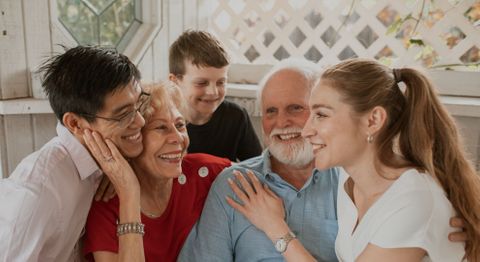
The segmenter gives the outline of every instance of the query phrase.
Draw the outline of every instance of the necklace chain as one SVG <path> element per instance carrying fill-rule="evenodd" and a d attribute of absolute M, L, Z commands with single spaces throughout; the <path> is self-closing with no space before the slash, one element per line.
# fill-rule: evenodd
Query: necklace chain
<path fill-rule="evenodd" d="M 151 218 L 157 218 L 161 216 L 162 215 L 157 215 L 153 213 L 143 210 L 145 209 L 140 208 L 142 213 L 148 217 Z"/>

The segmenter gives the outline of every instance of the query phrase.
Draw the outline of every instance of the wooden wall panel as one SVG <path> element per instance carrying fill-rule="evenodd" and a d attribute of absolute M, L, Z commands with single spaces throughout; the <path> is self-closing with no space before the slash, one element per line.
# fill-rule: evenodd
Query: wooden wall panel
<path fill-rule="evenodd" d="M 49 7 L 49 0 L 37 0 L 33 1 L 29 0 L 23 0 L 25 31 L 26 54 L 27 60 L 27 79 L 30 87 L 32 87 L 30 72 L 36 71 L 41 63 L 42 62 L 51 55 L 52 48 L 51 41 Z M 36 87 L 40 87 L 40 85 L 35 85 Z"/>
<path fill-rule="evenodd" d="M 4 118 L 6 118 L 2 115 L 0 115 L 0 178 L 8 177 L 6 176 L 8 175 L 7 168 L 8 164 L 7 163 L 7 158 L 6 141 L 4 131 Z"/>
<path fill-rule="evenodd" d="M 32 116 L 33 140 L 34 146 L 34 150 L 38 150 L 47 142 L 51 139 L 56 136 L 56 128 L 57 120 L 54 114 L 36 114 Z"/>
<path fill-rule="evenodd" d="M 1 0 L 0 3 L 0 84 L 0 99 L 16 98 L 29 96 L 29 91 L 27 77 L 25 48 L 24 25 L 22 9 L 22 2 L 17 0 Z"/>
<path fill-rule="evenodd" d="M 184 18 L 184 29 L 197 29 L 198 27 L 198 23 L 197 16 L 199 8 L 198 5 L 198 0 L 183 0 L 184 12 L 183 14 Z"/>
<path fill-rule="evenodd" d="M 471 160 L 474 162 L 476 169 L 480 171 L 480 118 L 468 117 L 455 116 L 455 120 L 460 130 L 460 133 L 463 139 L 467 153 L 469 153 Z"/>
<path fill-rule="evenodd" d="M 153 64 L 153 51 L 151 46 L 150 46 L 143 57 L 138 66 L 139 71 L 140 70 L 143 82 L 148 83 L 153 82 L 154 80 L 153 73 L 154 75 L 153 69 L 154 71 Z"/>
<path fill-rule="evenodd" d="M 169 38 L 169 43 L 172 43 L 184 30 L 184 21 L 183 14 L 184 16 L 183 7 L 183 1 L 173 0 L 169 0 L 167 9 L 169 10 L 167 24 L 169 31 L 168 40 Z"/>
<path fill-rule="evenodd" d="M 11 173 L 22 159 L 26 156 L 34 151 L 32 120 L 31 115 L 5 115 L 4 118 L 4 122 L 5 128 L 4 133 L 6 140 L 6 149 L 8 153 L 7 160 L 7 174 Z"/>
<path fill-rule="evenodd" d="M 154 74 L 154 78 L 156 82 L 168 79 L 168 59 L 169 49 L 170 43 L 175 40 L 169 40 L 169 26 L 168 1 L 164 1 L 163 11 L 162 18 L 162 27 L 159 33 L 152 44 L 154 65 L 155 67 L 153 70 Z"/>

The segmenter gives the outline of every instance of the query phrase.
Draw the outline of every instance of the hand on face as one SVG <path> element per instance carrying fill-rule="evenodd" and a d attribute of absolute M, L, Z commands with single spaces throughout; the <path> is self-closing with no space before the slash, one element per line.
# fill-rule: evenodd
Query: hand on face
<path fill-rule="evenodd" d="M 108 139 L 104 140 L 97 132 L 92 132 L 85 129 L 83 137 L 88 148 L 104 172 L 109 178 L 120 198 L 121 199 L 132 197 L 139 197 L 140 191 L 138 180 L 129 164 L 121 154 L 113 142 Z"/>
<path fill-rule="evenodd" d="M 230 197 L 226 197 L 227 203 L 243 215 L 254 225 L 259 229 L 266 233 L 272 240 L 283 236 L 288 229 L 284 220 L 285 212 L 282 199 L 269 189 L 266 185 L 262 185 L 256 176 L 252 171 L 247 171 L 247 175 L 250 181 L 250 182 L 238 171 L 233 171 L 236 179 L 242 187 L 243 191 L 234 181 L 229 178 L 228 181 L 231 188 L 243 204 L 238 203 Z"/>

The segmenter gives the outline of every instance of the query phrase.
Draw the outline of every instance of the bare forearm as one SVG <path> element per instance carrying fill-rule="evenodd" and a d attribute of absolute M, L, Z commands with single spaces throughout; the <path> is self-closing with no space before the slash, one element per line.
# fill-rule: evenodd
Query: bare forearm
<path fill-rule="evenodd" d="M 129 233 L 119 236 L 119 248 L 118 261 L 145 261 L 143 243 L 143 235 L 136 233 Z M 120 205 L 119 224 L 132 223 L 141 223 L 140 206 L 140 199 L 139 195 L 136 195 L 128 197 L 121 197 L 120 201 Z"/>

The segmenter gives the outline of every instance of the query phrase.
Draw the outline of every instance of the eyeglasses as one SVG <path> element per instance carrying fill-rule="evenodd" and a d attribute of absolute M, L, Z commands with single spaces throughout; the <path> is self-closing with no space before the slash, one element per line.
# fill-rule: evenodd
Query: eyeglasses
<path fill-rule="evenodd" d="M 112 117 L 106 117 L 95 115 L 84 113 L 79 113 L 79 114 L 84 116 L 98 118 L 109 121 L 113 121 L 117 122 L 119 127 L 123 128 L 128 126 L 132 123 L 133 123 L 136 117 L 137 112 L 138 112 L 142 115 L 145 113 L 148 108 L 150 104 L 150 94 L 143 91 L 142 91 L 136 104 L 134 110 L 125 113 L 119 117 L 114 118 Z"/>

